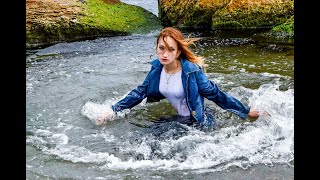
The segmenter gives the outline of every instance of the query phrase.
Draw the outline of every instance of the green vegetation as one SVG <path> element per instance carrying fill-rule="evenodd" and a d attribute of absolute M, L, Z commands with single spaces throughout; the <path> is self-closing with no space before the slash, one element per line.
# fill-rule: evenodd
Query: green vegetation
<path fill-rule="evenodd" d="M 212 20 L 212 29 L 234 29 L 257 28 L 272 28 L 276 25 L 282 24 L 293 16 L 293 11 L 291 11 L 291 4 L 286 5 L 276 7 L 270 6 L 259 7 L 255 7 L 248 11 L 237 9 L 231 12 L 226 10 L 225 8 L 219 10 L 213 15 Z"/>
<path fill-rule="evenodd" d="M 279 25 L 274 27 L 275 28 L 272 28 L 271 32 L 280 33 L 285 33 L 289 35 L 287 36 L 293 36 L 294 34 L 294 16 L 292 16 L 284 23 Z"/>
<path fill-rule="evenodd" d="M 84 24 L 89 27 L 93 27 L 97 28 L 101 31 L 110 31 L 122 33 L 146 33 L 158 28 L 160 28 L 160 22 L 157 17 L 153 14 L 140 7 L 123 3 L 106 3 L 101 0 L 86 0 L 87 5 L 83 13 L 88 14 L 80 19 L 80 23 Z"/>

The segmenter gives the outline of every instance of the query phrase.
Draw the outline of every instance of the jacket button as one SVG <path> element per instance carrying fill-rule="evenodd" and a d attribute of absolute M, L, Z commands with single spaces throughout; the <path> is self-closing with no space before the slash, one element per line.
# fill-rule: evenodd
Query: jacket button
<path fill-rule="evenodd" d="M 196 112 L 194 111 L 192 111 L 192 115 L 196 115 Z"/>

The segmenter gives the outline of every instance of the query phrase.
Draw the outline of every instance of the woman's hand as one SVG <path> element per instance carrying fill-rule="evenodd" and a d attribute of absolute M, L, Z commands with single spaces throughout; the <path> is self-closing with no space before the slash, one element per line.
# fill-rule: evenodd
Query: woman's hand
<path fill-rule="evenodd" d="M 260 112 L 256 109 L 252 108 L 250 108 L 250 110 L 248 114 L 248 117 L 252 118 L 256 118 L 255 119 L 259 117 L 260 116 Z"/>
<path fill-rule="evenodd" d="M 102 112 L 101 116 L 97 118 L 95 123 L 96 125 L 100 125 L 104 124 L 113 117 L 113 112 L 112 110 L 110 111 L 106 111 Z"/>

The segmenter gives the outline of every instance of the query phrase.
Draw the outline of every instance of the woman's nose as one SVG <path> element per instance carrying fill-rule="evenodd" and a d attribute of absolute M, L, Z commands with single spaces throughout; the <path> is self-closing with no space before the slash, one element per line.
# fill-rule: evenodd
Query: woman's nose
<path fill-rule="evenodd" d="M 164 57 L 167 57 L 168 55 L 167 51 L 166 50 L 163 54 Z"/>

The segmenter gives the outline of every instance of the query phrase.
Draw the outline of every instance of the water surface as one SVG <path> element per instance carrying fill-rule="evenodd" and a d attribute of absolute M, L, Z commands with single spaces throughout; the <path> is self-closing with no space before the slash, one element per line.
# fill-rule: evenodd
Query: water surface
<path fill-rule="evenodd" d="M 214 176 L 219 179 L 263 179 L 267 178 L 284 179 L 293 179 L 294 155 L 294 106 L 293 41 L 268 38 L 257 34 L 223 33 L 193 33 L 193 35 L 201 38 L 196 47 L 192 47 L 196 54 L 204 56 L 209 66 L 206 70 L 209 79 L 217 83 L 220 88 L 238 98 L 245 104 L 268 112 L 271 116 L 263 115 L 255 121 L 243 120 L 231 113 L 225 111 L 212 102 L 206 101 L 216 118 L 217 128 L 205 131 L 174 122 L 164 123 L 155 127 L 153 121 L 162 117 L 175 114 L 170 104 L 165 100 L 155 103 L 143 102 L 132 109 L 122 113 L 115 119 L 102 126 L 96 126 L 90 120 L 119 99 L 142 82 L 151 67 L 149 62 L 156 58 L 155 51 L 157 31 L 146 35 L 137 35 L 99 38 L 92 40 L 58 44 L 38 50 L 27 51 L 26 66 L 26 112 L 26 167 L 27 179 L 175 179 L 210 179 Z"/>

